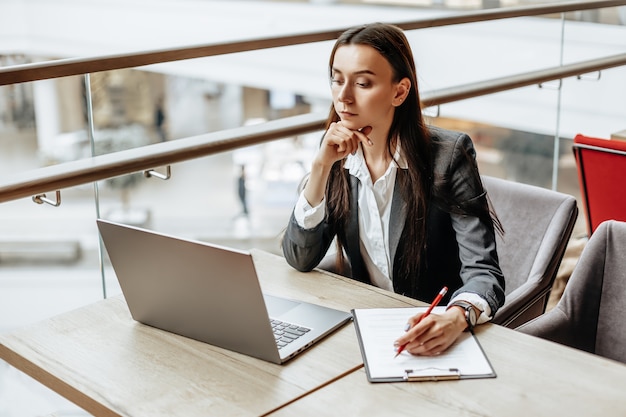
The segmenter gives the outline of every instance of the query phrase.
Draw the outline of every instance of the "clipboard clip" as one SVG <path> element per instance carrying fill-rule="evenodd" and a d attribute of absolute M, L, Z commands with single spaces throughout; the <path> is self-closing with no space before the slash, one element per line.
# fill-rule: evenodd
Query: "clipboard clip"
<path fill-rule="evenodd" d="M 448 369 L 430 367 L 429 368 L 415 369 L 405 369 L 404 381 L 409 382 L 436 381 L 453 380 L 457 380 L 461 378 L 461 374 L 459 368 L 446 368 Z"/>

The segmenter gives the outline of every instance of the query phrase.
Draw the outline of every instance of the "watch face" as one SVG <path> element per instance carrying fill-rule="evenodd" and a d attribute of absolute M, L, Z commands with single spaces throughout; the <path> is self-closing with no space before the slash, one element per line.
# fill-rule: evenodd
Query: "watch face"
<path fill-rule="evenodd" d="M 472 328 L 476 325 L 477 321 L 477 317 L 474 308 L 470 307 L 467 310 L 469 323 Z"/>

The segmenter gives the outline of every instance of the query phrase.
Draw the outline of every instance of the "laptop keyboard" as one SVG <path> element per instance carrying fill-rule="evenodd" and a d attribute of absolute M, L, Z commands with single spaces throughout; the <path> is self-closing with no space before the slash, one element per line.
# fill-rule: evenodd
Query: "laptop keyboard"
<path fill-rule="evenodd" d="M 309 332 L 311 329 L 275 319 L 271 319 L 271 323 L 278 348 L 280 349 L 286 346 L 290 343 Z"/>

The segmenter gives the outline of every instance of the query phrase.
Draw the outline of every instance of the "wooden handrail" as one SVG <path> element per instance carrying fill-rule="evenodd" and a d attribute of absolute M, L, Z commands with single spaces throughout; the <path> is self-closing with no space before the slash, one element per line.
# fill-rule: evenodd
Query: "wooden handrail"
<path fill-rule="evenodd" d="M 322 129 L 326 115 L 310 113 L 272 121 L 261 124 L 242 127 L 189 137 L 69 162 L 18 173 L 12 176 L 4 176 L 0 185 L 0 203 L 47 192 L 93 182 L 129 173 L 138 172 L 235 149 Z"/>
<path fill-rule="evenodd" d="M 210 133 L 79 160 L 19 173 L 15 175 L 3 177 L 0 183 L 0 203 L 109 178 L 215 154 L 221 152 L 323 129 L 327 113 L 310 113 L 267 122 L 261 124 Z M 566 65 L 509 77 L 423 93 L 425 104 L 438 105 L 479 96 L 578 75 L 613 67 L 626 65 L 626 54 Z"/>
<path fill-rule="evenodd" d="M 295 34 L 284 36 L 259 38 L 220 43 L 212 43 L 190 46 L 130 53 L 80 58 L 72 58 L 0 68 L 0 85 L 4 85 L 104 71 L 137 67 L 154 64 L 240 52 L 324 41 L 336 39 L 347 27 L 329 30 Z M 484 10 L 405 22 L 395 22 L 398 26 L 405 30 L 412 30 L 519 17 L 523 17 L 620 6 L 626 5 L 626 0 L 603 0 L 601 1 L 572 1 L 560 3 L 530 5 Z"/>
<path fill-rule="evenodd" d="M 626 65 L 626 53 L 576 63 L 504 77 L 453 87 L 421 93 L 422 102 L 424 106 L 433 106 L 462 100 L 532 85 L 585 74 L 602 70 Z"/>

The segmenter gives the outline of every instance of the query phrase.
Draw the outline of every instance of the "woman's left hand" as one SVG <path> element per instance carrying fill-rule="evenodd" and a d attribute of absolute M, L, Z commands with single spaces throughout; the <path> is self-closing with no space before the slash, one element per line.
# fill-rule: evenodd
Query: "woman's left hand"
<path fill-rule="evenodd" d="M 415 315 L 409 319 L 407 325 L 410 329 L 393 343 L 396 348 L 406 343 L 405 351 L 415 355 L 433 356 L 441 353 L 450 347 L 465 329 L 467 325 L 463 311 L 459 308 L 451 308 L 442 314 L 431 314 L 419 321 L 422 314 Z"/>

